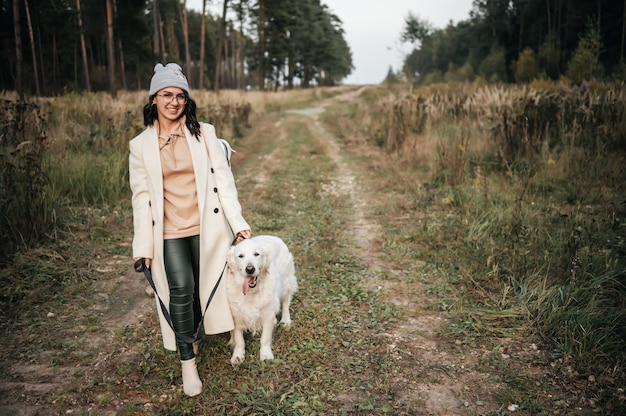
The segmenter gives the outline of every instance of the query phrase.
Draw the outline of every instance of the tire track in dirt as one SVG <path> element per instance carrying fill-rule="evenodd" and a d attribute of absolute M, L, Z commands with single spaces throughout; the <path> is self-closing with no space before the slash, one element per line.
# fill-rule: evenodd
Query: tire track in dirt
<path fill-rule="evenodd" d="M 352 201 L 353 214 L 348 226 L 357 244 L 358 255 L 371 270 L 373 278 L 364 283 L 369 290 L 382 291 L 384 298 L 403 310 L 406 320 L 387 330 L 384 335 L 387 339 L 387 349 L 396 361 L 400 370 L 393 374 L 391 383 L 398 398 L 411 403 L 420 403 L 424 409 L 418 414 L 431 415 L 483 414 L 495 411 L 499 408 L 491 396 L 495 386 L 487 380 L 489 375 L 475 370 L 482 352 L 473 350 L 468 354 L 450 354 L 449 348 L 440 344 L 446 320 L 440 313 L 424 308 L 427 304 L 425 287 L 419 282 L 404 283 L 401 270 L 390 269 L 381 256 L 382 234 L 379 223 L 368 218 L 368 209 L 376 203 L 357 180 L 358 175 L 362 175 L 345 160 L 339 140 L 325 129 L 318 117 L 330 102 L 326 101 L 319 107 L 289 111 L 288 113 L 303 117 L 303 121 L 320 143 L 337 168 L 337 175 L 327 189 L 330 194 Z M 332 98 L 339 101 L 350 101 L 356 99 L 364 88 Z M 378 276 L 383 270 L 394 278 L 382 280 Z M 408 291 L 406 285 L 412 285 Z"/>

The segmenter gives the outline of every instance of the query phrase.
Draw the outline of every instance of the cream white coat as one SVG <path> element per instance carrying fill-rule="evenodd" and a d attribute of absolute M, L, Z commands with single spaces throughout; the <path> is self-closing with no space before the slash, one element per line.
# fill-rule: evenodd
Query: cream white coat
<path fill-rule="evenodd" d="M 243 216 L 233 175 L 213 126 L 209 124 L 201 124 L 204 137 L 199 141 L 185 128 L 186 139 L 190 149 L 194 168 L 200 214 L 200 300 L 203 309 L 224 267 L 227 253 L 234 237 L 234 232 L 251 229 Z M 170 295 L 163 258 L 163 182 L 157 130 L 155 126 L 150 126 L 130 142 L 129 173 L 134 220 L 133 257 L 152 258 L 151 271 L 158 294 L 168 308 Z M 205 315 L 204 322 L 204 334 L 216 334 L 230 331 L 235 327 L 226 296 L 224 279 L 222 279 Z M 155 297 L 164 346 L 168 350 L 176 351 L 175 334 L 162 314 L 157 296 Z"/>

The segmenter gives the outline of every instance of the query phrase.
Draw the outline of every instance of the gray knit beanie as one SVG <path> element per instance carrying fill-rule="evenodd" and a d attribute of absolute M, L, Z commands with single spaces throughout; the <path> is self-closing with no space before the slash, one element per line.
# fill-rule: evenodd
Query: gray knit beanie
<path fill-rule="evenodd" d="M 161 63 L 157 63 L 154 68 L 154 74 L 151 80 L 150 85 L 149 95 L 152 96 L 162 89 L 169 87 L 176 87 L 182 89 L 189 95 L 189 85 L 187 79 L 183 73 L 181 67 L 175 63 L 168 63 L 165 67 Z"/>

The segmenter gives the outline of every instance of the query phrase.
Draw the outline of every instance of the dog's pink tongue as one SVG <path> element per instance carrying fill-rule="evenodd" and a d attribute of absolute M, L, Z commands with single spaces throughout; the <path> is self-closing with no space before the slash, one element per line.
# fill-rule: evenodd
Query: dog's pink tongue
<path fill-rule="evenodd" d="M 249 283 L 251 279 L 251 277 L 248 277 L 248 276 L 244 278 L 244 281 L 242 287 L 242 291 L 245 296 L 248 293 L 249 289 Z"/>

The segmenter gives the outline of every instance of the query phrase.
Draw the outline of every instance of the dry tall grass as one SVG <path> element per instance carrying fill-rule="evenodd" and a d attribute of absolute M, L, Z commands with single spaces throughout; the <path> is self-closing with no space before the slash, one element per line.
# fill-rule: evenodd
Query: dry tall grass
<path fill-rule="evenodd" d="M 565 84 L 555 84 L 548 86 L 544 83 L 536 86 L 475 85 L 470 84 L 436 85 L 419 90 L 412 94 L 393 95 L 382 98 L 373 105 L 363 105 L 359 115 L 368 128 L 362 130 L 372 142 L 390 150 L 405 154 L 408 159 L 439 160 L 439 171 L 448 171 L 447 177 L 457 183 L 477 163 L 487 169 L 516 170 L 538 169 L 543 165 L 552 165 L 561 157 L 568 159 L 575 149 L 585 153 L 584 159 L 613 155 L 615 151 L 626 148 L 626 87 L 622 84 L 600 85 L 572 88 Z"/>
<path fill-rule="evenodd" d="M 387 150 L 402 160 L 394 177 L 395 184 L 408 183 L 427 169 L 430 181 L 413 196 L 423 210 L 437 210 L 444 206 L 446 218 L 439 227 L 431 226 L 426 234 L 420 228 L 413 231 L 439 255 L 452 255 L 462 273 L 461 287 L 466 302 L 457 312 L 464 314 L 476 304 L 496 312 L 505 310 L 526 319 L 526 323 L 546 345 L 567 357 L 580 374 L 603 374 L 613 379 L 623 377 L 626 360 L 626 211 L 626 86 L 622 84 L 591 84 L 575 88 L 562 83 L 537 82 L 526 86 L 464 84 L 434 85 L 407 94 L 388 91 L 364 97 L 348 117 L 334 124 L 343 127 L 342 135 L 348 139 L 357 130 L 373 145 Z M 444 224 L 454 218 L 456 226 L 450 229 Z M 410 219 L 403 227 L 412 227 Z M 415 213 L 417 223 L 421 214 Z"/>

